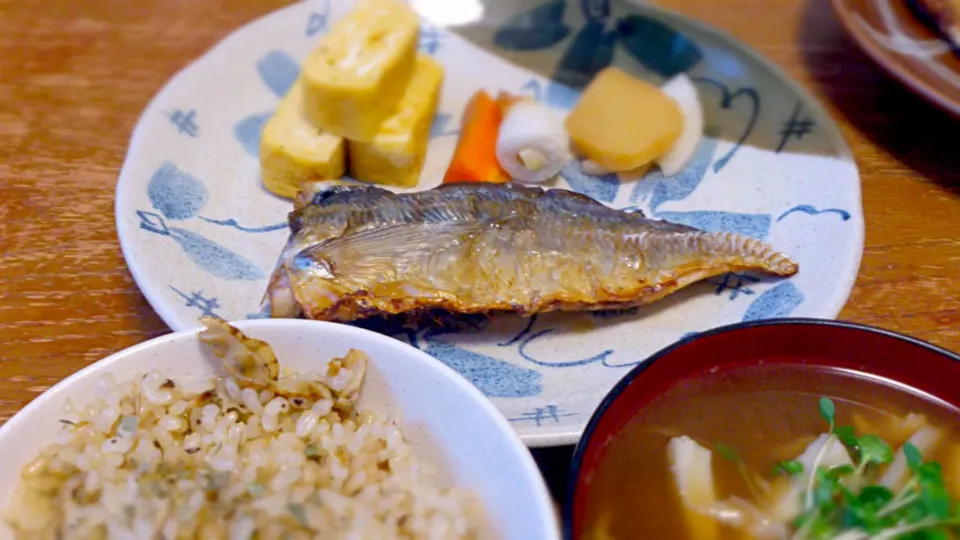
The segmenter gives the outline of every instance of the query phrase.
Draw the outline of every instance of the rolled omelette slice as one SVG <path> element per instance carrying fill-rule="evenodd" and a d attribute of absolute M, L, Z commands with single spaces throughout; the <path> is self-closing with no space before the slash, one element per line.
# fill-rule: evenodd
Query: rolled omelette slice
<path fill-rule="evenodd" d="M 306 93 L 305 108 L 307 118 L 326 131 L 351 140 L 369 142 L 373 140 L 381 123 L 391 116 L 399 101 L 404 95 L 415 68 L 419 30 L 419 17 L 402 0 L 359 0 L 349 13 L 336 22 L 303 64 L 302 73 Z"/>
<path fill-rule="evenodd" d="M 261 177 L 264 187 L 276 195 L 293 199 L 304 182 L 340 178 L 345 174 L 345 144 L 342 138 L 322 131 L 306 119 L 303 110 L 304 97 L 302 80 L 298 79 L 290 89 L 264 127 L 260 143 L 260 157 Z"/>
<path fill-rule="evenodd" d="M 418 57 L 414 74 L 409 85 L 394 114 L 382 123 L 372 142 L 347 141 L 350 175 L 356 179 L 374 183 L 413 188 L 418 183 L 428 146 L 430 129 L 439 100 L 444 74 L 442 65 L 427 54 L 420 53 Z"/>

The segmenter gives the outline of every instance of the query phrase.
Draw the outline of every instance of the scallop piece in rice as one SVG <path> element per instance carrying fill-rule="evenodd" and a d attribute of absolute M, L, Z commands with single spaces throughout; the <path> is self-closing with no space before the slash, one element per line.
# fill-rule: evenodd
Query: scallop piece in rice
<path fill-rule="evenodd" d="M 276 382 L 279 374 L 279 363 L 271 347 L 265 342 L 246 336 L 243 332 L 217 317 L 205 316 L 199 320 L 207 327 L 199 333 L 199 338 L 215 356 L 222 359 L 226 371 L 235 378 L 252 385 L 266 386 Z"/>
<path fill-rule="evenodd" d="M 284 538 L 429 539 L 474 538 L 482 518 L 481 503 L 469 492 L 436 486 L 429 463 L 421 462 L 403 436 L 399 413 L 389 417 L 355 409 L 369 360 L 362 351 L 350 350 L 344 357 L 331 360 L 323 373 L 283 373 L 269 344 L 249 337 L 221 319 L 204 317 L 200 338 L 223 363 L 228 376 L 207 380 L 171 381 L 155 371 L 122 383 L 106 376 L 97 397 L 89 404 L 68 403 L 58 438 L 22 470 L 17 499 L 5 515 L 17 538 L 198 538 L 263 539 Z"/>

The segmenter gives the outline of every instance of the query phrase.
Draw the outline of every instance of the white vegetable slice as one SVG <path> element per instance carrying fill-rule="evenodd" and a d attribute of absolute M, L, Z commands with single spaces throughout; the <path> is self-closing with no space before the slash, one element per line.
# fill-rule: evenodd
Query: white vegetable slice
<path fill-rule="evenodd" d="M 807 488 L 811 477 L 814 473 L 814 464 L 828 468 L 853 464 L 848 452 L 842 443 L 838 439 L 827 434 L 821 434 L 815 441 L 811 443 L 797 459 L 803 466 L 803 473 L 791 478 L 788 489 L 771 508 L 772 515 L 777 520 L 784 523 L 790 522 L 802 513 L 802 494 Z"/>
<path fill-rule="evenodd" d="M 528 99 L 521 99 L 506 108 L 499 130 L 496 148 L 496 157 L 502 168 L 516 180 L 528 183 L 542 183 L 556 176 L 569 158 L 569 144 L 561 115 L 547 106 Z"/>
<path fill-rule="evenodd" d="M 750 538 L 757 540 L 781 540 L 788 537 L 786 524 L 774 521 L 754 504 L 738 497 L 734 496 L 701 509 L 704 514 L 732 528 L 738 529 L 748 534 Z"/>
<path fill-rule="evenodd" d="M 676 487 L 685 508 L 687 528 L 691 538 L 707 540 L 718 538 L 719 532 L 718 522 L 708 515 L 704 515 L 704 509 L 718 503 L 712 470 L 712 452 L 686 436 L 672 438 L 668 444 L 668 459 Z"/>
<path fill-rule="evenodd" d="M 655 161 L 665 177 L 674 176 L 683 170 L 694 156 L 703 133 L 703 112 L 696 88 L 691 80 L 685 74 L 680 74 L 665 83 L 661 88 L 663 92 L 677 102 L 684 117 L 684 127 L 680 136 L 669 151 Z"/>
<path fill-rule="evenodd" d="M 892 490 L 900 490 L 906 482 L 909 475 L 909 468 L 902 446 L 895 454 L 892 462 L 881 477 L 880 484 Z M 931 426 L 924 426 L 915 432 L 907 441 L 915 446 L 922 455 L 929 456 L 936 448 L 942 437 L 942 432 Z"/>

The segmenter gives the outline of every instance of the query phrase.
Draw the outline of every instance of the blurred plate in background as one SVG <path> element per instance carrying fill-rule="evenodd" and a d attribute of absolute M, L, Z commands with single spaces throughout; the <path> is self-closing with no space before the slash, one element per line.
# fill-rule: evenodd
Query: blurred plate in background
<path fill-rule="evenodd" d="M 865 52 L 883 68 L 916 93 L 955 115 L 960 116 L 960 58 L 955 53 L 951 44 L 935 31 L 935 27 L 921 18 L 912 0 L 831 0 L 839 19 L 850 35 Z"/>

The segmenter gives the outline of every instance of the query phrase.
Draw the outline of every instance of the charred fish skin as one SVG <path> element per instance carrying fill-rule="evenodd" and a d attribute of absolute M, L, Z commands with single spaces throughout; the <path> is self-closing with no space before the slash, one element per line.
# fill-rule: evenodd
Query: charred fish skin
<path fill-rule="evenodd" d="M 438 310 L 467 314 L 506 310 L 526 314 L 558 310 L 595 310 L 633 307 L 653 302 L 695 282 L 727 272 L 753 270 L 786 277 L 798 272 L 797 264 L 762 241 L 729 232 L 710 233 L 686 226 L 646 218 L 642 213 L 614 210 L 588 197 L 570 191 L 506 184 L 460 183 L 415 193 L 396 194 L 381 188 L 362 186 L 322 186 L 289 216 L 291 236 L 278 261 L 267 291 L 273 317 L 305 316 L 309 318 L 347 322 L 368 317 Z"/>

